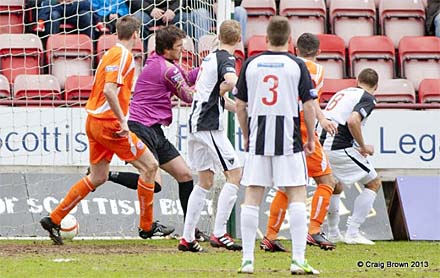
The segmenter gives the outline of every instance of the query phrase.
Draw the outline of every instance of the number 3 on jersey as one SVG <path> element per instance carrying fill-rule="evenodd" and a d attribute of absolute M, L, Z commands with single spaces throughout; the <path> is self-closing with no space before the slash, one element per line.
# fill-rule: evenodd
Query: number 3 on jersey
<path fill-rule="evenodd" d="M 272 94 L 271 98 L 265 97 L 262 98 L 262 103 L 268 106 L 272 106 L 272 105 L 276 104 L 278 97 L 278 90 L 277 92 L 278 84 L 278 77 L 274 75 L 267 75 L 263 78 L 263 82 L 266 83 L 268 83 L 271 79 L 273 82 L 273 83 L 272 87 L 269 88 L 269 92 L 273 93 Z"/>

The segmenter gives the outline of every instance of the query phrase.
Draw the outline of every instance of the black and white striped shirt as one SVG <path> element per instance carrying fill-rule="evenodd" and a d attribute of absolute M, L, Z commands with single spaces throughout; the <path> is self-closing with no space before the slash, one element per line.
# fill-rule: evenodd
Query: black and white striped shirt
<path fill-rule="evenodd" d="M 347 88 L 336 93 L 329 101 L 323 112 L 327 119 L 330 119 L 338 124 L 338 132 L 335 136 L 331 136 L 324 130 L 321 131 L 320 140 L 324 150 L 337 150 L 352 147 L 355 142 L 351 133 L 347 125 L 347 120 L 353 112 L 357 112 L 361 115 L 362 121 L 362 125 L 364 125 L 367 118 L 370 115 L 374 108 L 376 103 L 375 99 L 373 95 L 360 88 Z"/>
<path fill-rule="evenodd" d="M 300 59 L 286 52 L 275 52 L 267 51 L 250 58 L 244 64 L 240 74 L 235 95 L 239 99 L 248 103 L 249 127 L 249 153 L 259 155 L 272 156 L 287 155 L 303 151 L 300 129 L 299 108 L 299 99 L 305 102 L 313 99 L 311 78 L 304 62 Z"/>
<path fill-rule="evenodd" d="M 223 76 L 227 73 L 236 73 L 235 68 L 235 57 L 225 50 L 216 50 L 205 57 L 200 68 L 195 87 L 196 89 L 196 94 L 194 94 L 189 122 L 190 131 L 191 133 L 199 131 L 214 130 L 223 130 L 223 125 L 224 99 L 220 95 L 220 84 L 225 80 Z"/>

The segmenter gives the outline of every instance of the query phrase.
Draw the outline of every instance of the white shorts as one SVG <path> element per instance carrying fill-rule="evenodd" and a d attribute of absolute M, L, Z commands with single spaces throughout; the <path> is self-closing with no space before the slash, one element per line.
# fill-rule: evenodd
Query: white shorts
<path fill-rule="evenodd" d="M 361 155 L 357 149 L 352 147 L 344 149 L 331 151 L 327 152 L 330 164 L 332 168 L 334 177 L 344 185 L 350 186 L 356 182 L 361 183 L 365 185 L 377 177 L 377 173 L 372 165 L 365 157 Z"/>
<path fill-rule="evenodd" d="M 215 172 L 219 170 L 223 171 L 227 171 L 241 167 L 242 165 L 234 148 L 227 137 L 224 131 L 214 130 L 216 131 L 199 131 L 194 133 L 190 133 L 188 137 L 188 162 L 191 169 L 198 171 L 211 170 Z"/>
<path fill-rule="evenodd" d="M 245 186 L 253 185 L 258 186 L 268 187 L 272 186 L 283 187 L 302 186 L 307 184 L 308 177 L 304 152 L 301 152 L 290 155 L 274 156 L 268 156 L 248 154 L 244 164 L 243 176 L 242 177 L 241 184 Z"/>

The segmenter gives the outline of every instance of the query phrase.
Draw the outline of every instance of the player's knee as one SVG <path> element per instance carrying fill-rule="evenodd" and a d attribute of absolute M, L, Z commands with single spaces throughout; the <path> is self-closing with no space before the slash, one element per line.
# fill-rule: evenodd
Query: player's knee
<path fill-rule="evenodd" d="M 227 172 L 227 181 L 230 183 L 234 184 L 238 186 L 240 185 L 240 181 L 242 176 L 242 168 L 237 168 Z"/>
<path fill-rule="evenodd" d="M 95 187 L 95 188 L 103 184 L 107 181 L 108 177 L 108 174 L 106 173 L 99 174 L 95 173 L 92 173 L 90 177 L 91 184 L 92 183 Z"/>
<path fill-rule="evenodd" d="M 334 188 L 333 194 L 341 194 L 343 190 L 343 186 L 340 182 L 336 182 Z"/>
<path fill-rule="evenodd" d="M 376 177 L 375 179 L 371 181 L 366 185 L 364 186 L 367 188 L 374 191 L 375 192 L 376 192 L 380 189 L 381 185 L 381 181 L 379 177 Z"/>
<path fill-rule="evenodd" d="M 177 174 L 176 180 L 179 182 L 184 182 L 193 180 L 192 174 L 190 169 L 187 166 L 186 169 L 182 169 L 182 171 L 181 172 Z"/>

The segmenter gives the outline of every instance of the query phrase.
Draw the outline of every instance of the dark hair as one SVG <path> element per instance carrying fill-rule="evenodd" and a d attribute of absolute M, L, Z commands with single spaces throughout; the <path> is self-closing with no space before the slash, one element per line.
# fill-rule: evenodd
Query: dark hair
<path fill-rule="evenodd" d="M 139 32 L 140 30 L 140 25 L 141 25 L 139 20 L 133 16 L 129 15 L 122 17 L 118 19 L 116 25 L 117 35 L 119 40 L 129 40 L 136 31 Z"/>
<path fill-rule="evenodd" d="M 319 50 L 320 44 L 320 42 L 317 36 L 313 34 L 309 33 L 303 33 L 297 40 L 297 47 L 299 51 L 301 56 L 305 57 L 316 56 Z"/>
<path fill-rule="evenodd" d="M 287 43 L 290 37 L 291 33 L 291 29 L 289 23 L 289 22 L 286 17 L 278 16 L 273 16 L 270 21 L 266 31 L 268 39 L 271 45 L 276 46 L 282 46 Z"/>
<path fill-rule="evenodd" d="M 359 74 L 357 78 L 358 82 L 359 83 L 364 84 L 370 87 L 371 88 L 375 87 L 378 83 L 379 78 L 377 73 L 374 69 L 368 68 L 364 68 Z"/>
<path fill-rule="evenodd" d="M 168 25 L 168 26 L 161 28 L 156 31 L 156 41 L 155 50 L 157 54 L 162 55 L 163 55 L 165 50 L 171 50 L 176 42 L 177 41 L 181 39 L 184 39 L 186 36 L 185 32 L 174 25 Z"/>

